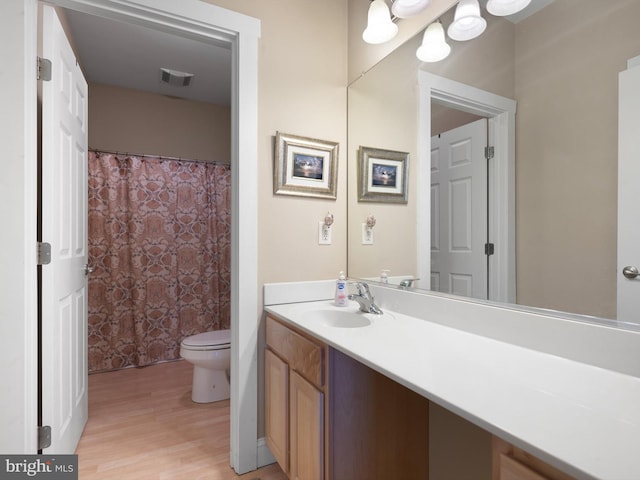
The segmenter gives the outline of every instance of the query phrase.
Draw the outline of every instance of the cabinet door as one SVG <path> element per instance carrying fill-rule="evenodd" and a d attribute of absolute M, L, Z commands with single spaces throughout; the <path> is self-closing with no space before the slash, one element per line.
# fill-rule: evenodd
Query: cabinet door
<path fill-rule="evenodd" d="M 542 461 L 538 458 L 511 444 L 495 436 L 493 438 L 493 471 L 492 480 L 575 480 L 575 478 Z"/>
<path fill-rule="evenodd" d="M 270 351 L 266 349 L 265 354 L 265 424 L 266 432 L 265 441 L 281 468 L 286 474 L 289 470 L 289 422 L 288 418 L 289 404 L 289 369 L 287 364 Z"/>
<path fill-rule="evenodd" d="M 291 457 L 290 480 L 323 480 L 324 473 L 324 394 L 292 370 L 290 381 L 290 439 Z"/>
<path fill-rule="evenodd" d="M 547 477 L 543 476 L 519 462 L 503 454 L 500 457 L 501 460 L 500 465 L 500 480 L 551 480 Z"/>

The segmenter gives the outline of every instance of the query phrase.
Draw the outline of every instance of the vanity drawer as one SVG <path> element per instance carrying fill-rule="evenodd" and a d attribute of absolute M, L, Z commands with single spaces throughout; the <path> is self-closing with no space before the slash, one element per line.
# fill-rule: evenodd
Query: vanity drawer
<path fill-rule="evenodd" d="M 305 378 L 319 388 L 322 388 L 324 384 L 324 370 L 323 347 L 315 343 L 288 327 L 270 317 L 267 317 L 266 324 L 266 343 L 272 350 L 288 364 L 290 368 L 296 371 Z"/>

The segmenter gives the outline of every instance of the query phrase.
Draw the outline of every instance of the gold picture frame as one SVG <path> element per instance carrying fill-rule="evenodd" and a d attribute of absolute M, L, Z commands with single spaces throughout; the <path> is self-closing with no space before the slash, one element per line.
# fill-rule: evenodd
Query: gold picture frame
<path fill-rule="evenodd" d="M 339 143 L 277 132 L 275 143 L 274 170 L 274 194 L 312 197 L 336 200 L 338 156 Z"/>

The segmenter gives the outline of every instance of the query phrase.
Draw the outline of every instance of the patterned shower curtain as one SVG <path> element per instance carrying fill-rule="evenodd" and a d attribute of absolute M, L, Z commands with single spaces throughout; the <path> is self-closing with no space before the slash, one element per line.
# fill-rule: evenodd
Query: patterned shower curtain
<path fill-rule="evenodd" d="M 161 361 L 179 358 L 180 341 L 187 336 L 211 330 L 230 328 L 230 252 L 231 247 L 230 168 L 227 164 L 184 161 L 144 156 L 131 156 L 97 152 L 89 152 L 89 262 L 95 269 L 89 276 L 88 359 L 90 372 L 146 365 Z"/>

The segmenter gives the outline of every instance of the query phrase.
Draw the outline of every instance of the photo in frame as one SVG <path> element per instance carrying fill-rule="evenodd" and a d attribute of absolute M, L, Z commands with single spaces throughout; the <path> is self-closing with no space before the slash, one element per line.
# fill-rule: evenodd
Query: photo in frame
<path fill-rule="evenodd" d="M 338 143 L 277 132 L 276 137 L 274 165 L 274 194 L 313 197 L 328 199 L 336 199 L 338 156 Z"/>
<path fill-rule="evenodd" d="M 363 202 L 398 203 L 408 203 L 408 164 L 409 154 L 405 152 L 387 150 L 375 148 L 360 146 L 358 154 L 358 201 Z"/>

